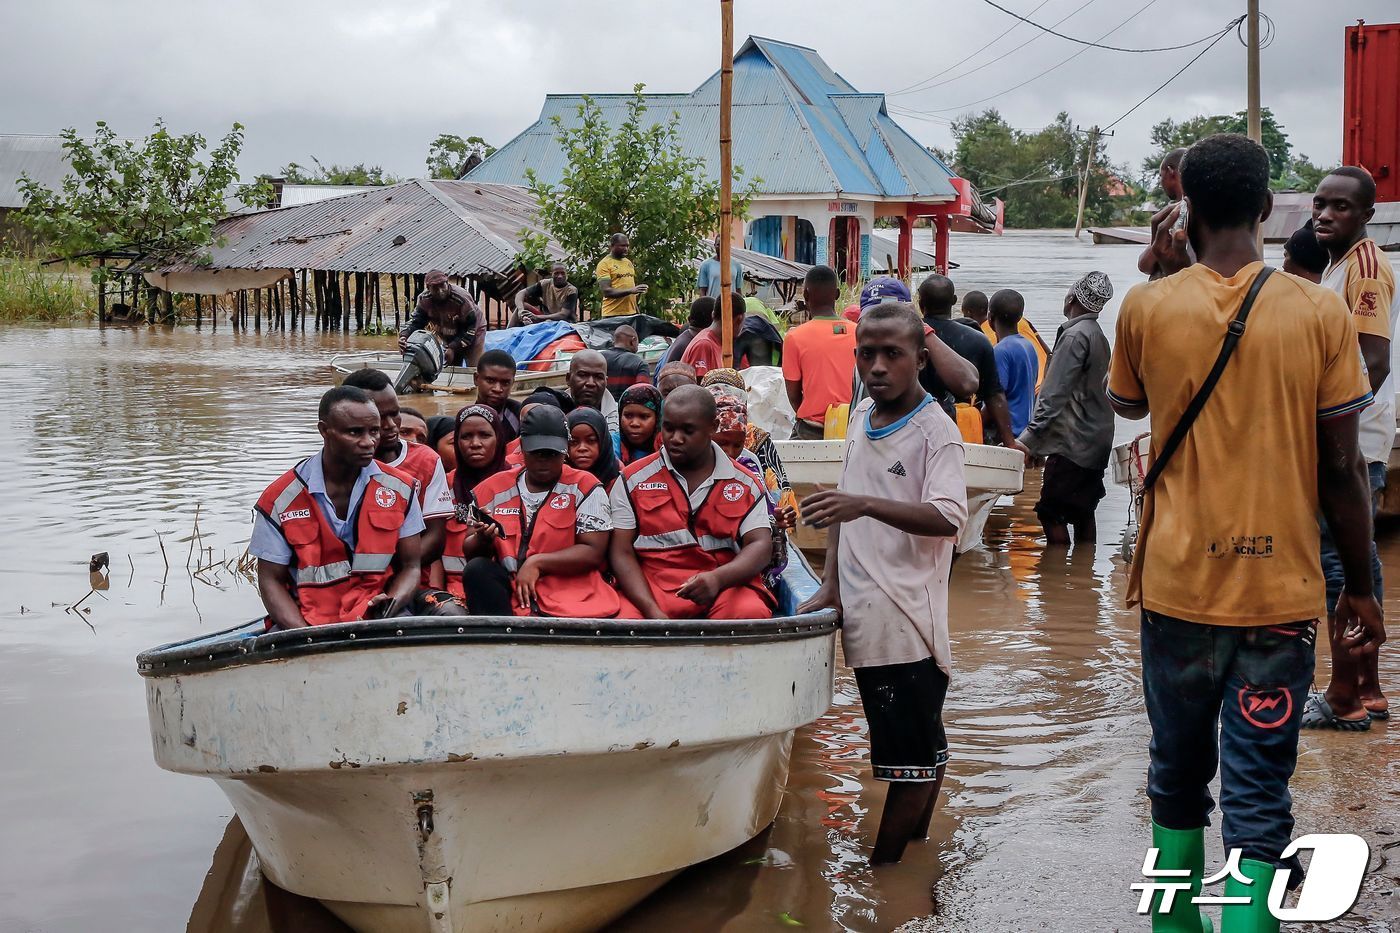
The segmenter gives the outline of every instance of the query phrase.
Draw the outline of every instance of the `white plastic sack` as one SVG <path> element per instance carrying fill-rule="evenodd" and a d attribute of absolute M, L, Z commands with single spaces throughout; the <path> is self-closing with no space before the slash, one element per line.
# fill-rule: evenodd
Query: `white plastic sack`
<path fill-rule="evenodd" d="M 772 366 L 755 366 L 742 371 L 748 391 L 748 414 L 750 422 L 765 430 L 776 439 L 786 440 L 791 436 L 796 418 L 788 398 L 781 368 Z"/>

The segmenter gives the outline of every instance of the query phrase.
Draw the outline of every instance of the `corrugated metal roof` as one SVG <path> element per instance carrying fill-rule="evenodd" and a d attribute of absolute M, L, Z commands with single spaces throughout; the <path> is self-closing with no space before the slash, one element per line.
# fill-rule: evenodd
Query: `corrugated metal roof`
<path fill-rule="evenodd" d="M 750 179 L 758 178 L 761 195 L 831 194 L 952 200 L 951 171 L 896 124 L 886 111 L 883 94 L 860 94 L 811 49 L 751 36 L 735 57 L 733 107 L 734 162 Z M 537 121 L 470 172 L 466 179 L 505 184 L 521 184 L 528 168 L 546 182 L 557 183 L 565 172 L 566 158 L 556 141 L 552 117 L 559 116 L 566 126 L 577 126 L 582 95 L 549 95 Z M 689 94 L 646 95 L 649 120 L 655 124 L 678 114 L 680 143 L 687 154 L 703 160 L 712 179 L 717 161 L 719 75 L 715 73 Z M 620 123 L 631 95 L 591 96 L 610 124 Z"/>
<path fill-rule="evenodd" d="M 214 235 L 224 243 L 212 247 L 210 264 L 173 266 L 162 271 L 300 268 L 329 271 L 421 274 L 436 268 L 453 275 L 500 281 L 515 275 L 522 231 L 545 234 L 539 223 L 534 196 L 525 188 L 476 182 L 419 179 L 388 186 L 351 187 L 349 193 L 297 205 L 229 217 L 218 224 Z M 761 281 L 801 280 L 809 266 L 740 249 L 735 254 L 754 279 Z M 563 259 L 563 253 L 550 244 L 549 255 Z"/>
<path fill-rule="evenodd" d="M 18 186 L 20 177 L 25 174 L 46 187 L 57 190 L 70 173 L 63 137 L 43 135 L 0 135 L 0 208 L 23 209 L 26 201 Z"/>
<path fill-rule="evenodd" d="M 1375 204 L 1375 215 L 1367 227 L 1368 233 L 1383 250 L 1400 250 L 1400 202 L 1383 202 Z"/>
<path fill-rule="evenodd" d="M 371 186 L 347 185 L 282 184 L 280 207 L 288 207 L 311 203 L 348 194 L 356 194 Z"/>

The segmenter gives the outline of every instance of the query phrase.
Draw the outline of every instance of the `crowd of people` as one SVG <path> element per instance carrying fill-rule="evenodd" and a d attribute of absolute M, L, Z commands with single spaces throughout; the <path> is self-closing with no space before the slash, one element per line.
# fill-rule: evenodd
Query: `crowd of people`
<path fill-rule="evenodd" d="M 450 420 L 403 408 L 384 373 L 366 368 L 320 400 L 321 451 L 278 478 L 258 500 L 252 546 L 270 625 L 282 627 L 411 614 L 617 618 L 764 618 L 772 615 L 788 530 L 799 520 L 829 532 L 825 577 L 817 594 L 798 609 L 841 611 L 845 659 L 857 672 L 876 778 L 892 781 L 872 860 L 897 862 L 907 843 L 926 834 L 949 754 L 940 715 L 951 669 L 946 598 L 956 537 L 967 517 L 963 444 L 997 443 L 1044 467 L 1037 510 L 1049 545 L 1091 541 L 1114 435 L 1114 416 L 1155 419 L 1128 604 L 1141 607 L 1143 684 L 1152 732 L 1148 786 L 1158 870 L 1184 873 L 1199 893 L 1212 777 L 1221 769 L 1224 844 L 1242 852 L 1240 875 L 1266 892 L 1293 831 L 1288 790 L 1302 727 L 1363 731 L 1389 715 L 1376 664 L 1384 632 L 1372 518 L 1396 428 L 1389 342 L 1400 308 L 1389 264 L 1366 234 L 1376 189 L 1366 171 L 1343 166 L 1318 185 L 1311 223 L 1288 241 L 1281 273 L 1263 265 L 1256 230 L 1272 209 L 1266 151 L 1243 136 L 1219 134 L 1168 156 L 1160 175 L 1172 203 L 1153 218 L 1153 239 L 1139 266 L 1146 279 L 1123 298 L 1112 349 L 1097 319 L 1115 291 L 1106 274 L 1091 270 L 1066 290 L 1061 328 L 1051 349 L 1024 317 L 1024 297 L 1012 289 L 958 295 L 948 277 L 928 275 L 915 293 L 891 276 L 871 279 L 856 306 L 838 311 L 841 283 L 831 267 L 813 266 L 802 285 L 807 320 L 790 327 L 731 294 L 732 327 L 722 327 L 718 260 L 702 267 L 686 327 L 653 371 L 640 361 L 635 330 L 619 326 L 611 349 L 574 355 L 565 388 L 512 398 L 517 361 L 501 351 L 478 352 L 477 334 L 453 328 L 451 352 L 476 362 L 478 399 Z M 773 439 L 748 420 L 744 375 L 724 367 L 726 330 L 737 366 L 778 363 L 795 419 L 793 439 L 819 439 L 844 414 L 846 450 L 841 483 L 796 503 Z M 598 268 L 605 314 L 631 313 L 641 293 L 621 235 Z M 560 267 L 517 305 L 524 322 L 576 313 L 577 294 Z M 1202 929 L 1199 909 L 1186 897 L 1158 904 L 1154 930 Z M 1261 896 L 1226 908 L 1226 929 L 1273 930 Z M 1326 691 L 1310 694 L 1318 620 L 1325 617 L 1332 672 Z M 463 303 L 431 276 L 420 316 Z"/>

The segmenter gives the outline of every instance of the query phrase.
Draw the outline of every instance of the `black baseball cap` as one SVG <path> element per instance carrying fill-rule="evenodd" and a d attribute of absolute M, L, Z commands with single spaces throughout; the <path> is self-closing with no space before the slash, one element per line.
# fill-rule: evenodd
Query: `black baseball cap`
<path fill-rule="evenodd" d="M 551 405 L 541 404 L 530 409 L 522 419 L 520 428 L 521 450 L 526 453 L 541 451 L 551 451 L 563 454 L 567 452 L 570 433 L 562 410 Z"/>

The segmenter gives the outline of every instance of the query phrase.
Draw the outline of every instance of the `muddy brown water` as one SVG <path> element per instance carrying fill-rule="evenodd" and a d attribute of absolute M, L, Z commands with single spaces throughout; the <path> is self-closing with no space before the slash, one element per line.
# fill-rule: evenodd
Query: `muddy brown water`
<path fill-rule="evenodd" d="M 0 931 L 211 930 L 233 933 L 341 929 L 318 905 L 265 885 L 231 807 L 212 781 L 163 772 L 152 763 L 142 685 L 132 661 L 140 649 L 251 619 L 260 609 L 255 589 L 231 571 L 187 572 L 243 552 L 252 500 L 270 478 L 315 448 L 314 401 L 330 381 L 330 355 L 388 341 L 314 335 L 245 335 L 150 329 L 0 328 L 0 369 L 8 392 L 2 420 L 10 454 L 0 521 Z M 1144 929 L 1132 890 L 1148 839 L 1145 783 L 1147 729 L 1138 682 L 1136 616 L 1122 608 L 1124 573 L 1116 552 L 1127 511 L 1126 497 L 1114 487 L 1099 511 L 1100 544 L 1066 553 L 1044 550 L 1033 515 L 1035 476 L 1021 496 L 1004 501 L 988 524 L 987 549 L 964 556 L 954 571 L 950 610 L 955 673 L 946 713 L 953 755 L 932 842 L 913 845 L 901 865 L 874 870 L 865 865 L 885 787 L 870 779 L 864 723 L 850 671 L 839 670 L 833 708 L 796 738 L 787 798 L 774 825 L 749 845 L 682 874 L 616 924 L 617 930 L 855 930 L 926 929 L 979 931 Z M 1371 841 L 1375 869 L 1352 916 L 1327 930 L 1400 930 L 1399 848 L 1400 766 L 1396 727 L 1381 725 L 1365 736 L 1305 734 L 1293 789 L 1299 831 L 1360 831 Z M 1134 248 L 1093 247 L 1056 233 L 954 240 L 960 289 L 1021 285 L 1038 327 L 1052 335 L 1068 278 L 1095 266 L 1109 272 L 1121 293 L 1134 279 Z M 111 555 L 105 589 L 89 594 L 88 558 L 100 550 Z M 1390 532 L 1382 542 L 1387 568 L 1400 568 L 1400 535 Z M 1387 684 L 1400 682 L 1399 646 L 1383 662 Z M 200 533 L 197 556 L 191 542 L 197 503 Z M 1209 860 L 1222 861 L 1217 837 Z"/>

